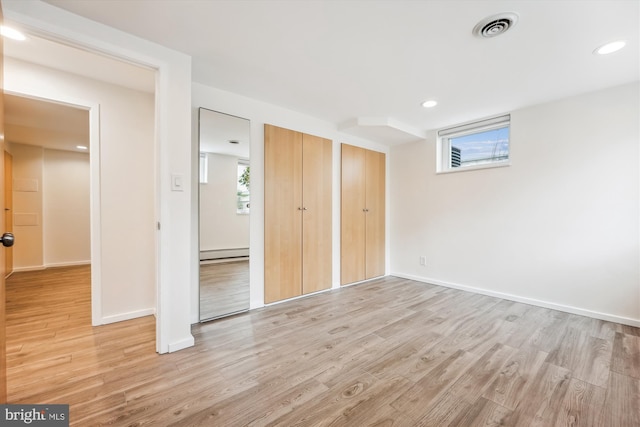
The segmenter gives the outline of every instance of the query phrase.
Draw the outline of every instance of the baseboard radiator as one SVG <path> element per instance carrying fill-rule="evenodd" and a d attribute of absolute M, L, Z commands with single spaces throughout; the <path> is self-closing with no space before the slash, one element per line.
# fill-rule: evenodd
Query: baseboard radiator
<path fill-rule="evenodd" d="M 234 248 L 232 249 L 221 249 L 200 251 L 200 261 L 205 261 L 223 259 L 230 258 L 249 257 L 249 248 Z"/>

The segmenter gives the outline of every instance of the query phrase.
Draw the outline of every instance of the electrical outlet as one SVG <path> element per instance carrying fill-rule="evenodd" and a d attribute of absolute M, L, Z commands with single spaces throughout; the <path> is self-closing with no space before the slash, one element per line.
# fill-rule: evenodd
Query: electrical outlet
<path fill-rule="evenodd" d="M 420 265 L 422 266 L 426 266 L 426 256 L 420 256 L 419 261 Z"/>

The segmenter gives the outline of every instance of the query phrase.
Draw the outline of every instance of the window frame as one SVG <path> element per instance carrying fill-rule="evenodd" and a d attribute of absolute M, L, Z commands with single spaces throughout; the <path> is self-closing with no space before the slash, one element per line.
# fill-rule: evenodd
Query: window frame
<path fill-rule="evenodd" d="M 437 164 L 436 173 L 440 174 L 445 173 L 450 173 L 492 168 L 511 166 L 511 119 L 510 114 L 506 114 L 479 121 L 454 126 L 439 130 L 437 133 Z M 506 159 L 492 161 L 485 163 L 453 167 L 451 165 L 451 140 L 457 138 L 461 137 L 493 130 L 505 128 L 507 128 L 508 136 L 508 150 Z"/>
<path fill-rule="evenodd" d="M 208 157 L 207 153 L 203 152 L 199 152 L 199 183 L 202 184 L 208 184 Z"/>

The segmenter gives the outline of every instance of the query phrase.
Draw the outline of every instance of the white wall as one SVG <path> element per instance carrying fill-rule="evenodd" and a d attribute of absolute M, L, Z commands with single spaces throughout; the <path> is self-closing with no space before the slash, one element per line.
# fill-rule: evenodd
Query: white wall
<path fill-rule="evenodd" d="M 5 90 L 20 93 L 37 93 L 42 97 L 55 100 L 65 97 L 72 97 L 100 105 L 100 182 L 99 195 L 101 203 L 101 299 L 103 323 L 146 315 L 153 313 L 155 305 L 155 192 L 154 153 L 154 99 L 153 95 L 55 70 L 10 58 L 5 58 Z"/>
<path fill-rule="evenodd" d="M 89 263 L 91 258 L 90 245 L 90 181 L 89 154 L 85 153 L 44 149 L 43 205 L 43 238 L 44 264 L 48 267 L 59 265 L 68 265 Z"/>
<path fill-rule="evenodd" d="M 388 153 L 389 147 L 363 140 L 344 133 L 338 132 L 335 125 L 297 112 L 249 98 L 196 83 L 192 84 L 192 170 L 198 171 L 198 106 L 251 120 L 251 157 L 250 161 L 252 185 L 251 192 L 250 237 L 250 307 L 255 308 L 264 306 L 264 193 L 263 189 L 264 137 L 264 124 L 266 123 L 334 140 L 333 142 L 333 288 L 339 287 L 340 277 L 340 143 L 346 143 Z M 191 318 L 194 323 L 198 321 L 198 252 L 197 239 L 194 239 L 190 254 L 193 272 L 191 300 Z M 198 237 L 198 217 L 197 200 L 193 200 L 192 236 Z M 198 189 L 198 177 L 196 172 L 192 177 L 192 189 Z M 387 227 L 387 243 L 389 240 L 389 227 Z M 387 250 L 387 267 L 389 257 Z"/>
<path fill-rule="evenodd" d="M 514 111 L 511 116 L 511 145 L 512 165 L 508 167 L 435 175 L 436 149 L 434 134 L 426 141 L 394 147 L 391 152 L 391 274 L 457 287 L 461 287 L 569 311 L 640 326 L 639 161 L 640 88 L 636 83 Z M 427 256 L 426 268 L 419 265 L 419 256 Z"/>
<path fill-rule="evenodd" d="M 40 269 L 44 267 L 43 244 L 43 185 L 44 151 L 41 147 L 19 144 L 10 144 L 13 157 L 13 205 L 14 225 L 13 229 L 16 240 L 13 250 L 13 271 Z"/>
<path fill-rule="evenodd" d="M 211 153 L 207 153 L 208 165 L 208 182 L 200 185 L 200 251 L 225 249 L 249 248 L 249 215 L 243 214 L 237 214 L 237 182 L 238 157 Z"/>
<path fill-rule="evenodd" d="M 14 227 L 16 242 L 14 249 L 14 271 L 41 269 L 47 267 L 66 265 L 86 264 L 90 262 L 90 225 L 89 154 L 47 149 L 37 146 L 9 143 L 13 155 L 14 171 L 14 221 L 25 222 L 21 218 L 25 213 L 38 219 L 33 225 L 18 225 Z M 37 182 L 37 191 L 21 191 L 24 179 Z"/>

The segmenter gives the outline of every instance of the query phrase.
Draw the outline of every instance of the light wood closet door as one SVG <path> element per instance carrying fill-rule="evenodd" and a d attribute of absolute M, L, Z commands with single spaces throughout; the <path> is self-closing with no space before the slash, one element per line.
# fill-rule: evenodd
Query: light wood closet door
<path fill-rule="evenodd" d="M 365 275 L 366 279 L 385 275 L 385 154 L 383 153 L 366 150 L 366 222 Z"/>
<path fill-rule="evenodd" d="M 341 144 L 341 285 L 360 281 L 365 279 L 365 211 L 366 203 L 365 184 L 366 172 L 365 174 L 366 153 L 364 149 L 345 144 Z"/>
<path fill-rule="evenodd" d="M 332 281 L 332 141 L 315 136 L 303 134 L 303 177 L 302 181 L 303 207 L 303 238 L 302 267 L 303 274 L 302 287 L 303 294 L 310 293 L 330 288 Z"/>
<path fill-rule="evenodd" d="M 297 132 L 265 124 L 265 165 L 264 169 L 265 195 L 265 302 L 268 303 L 301 295 L 302 267 L 302 149 L 302 134 Z"/>

